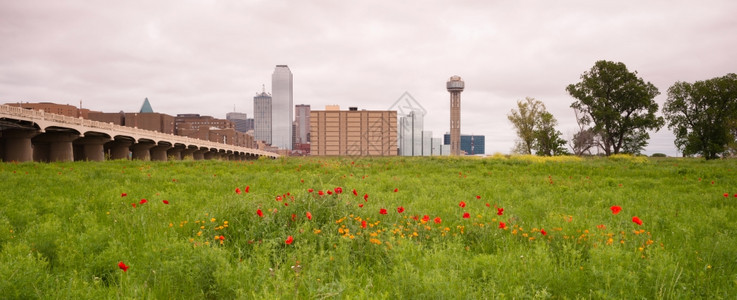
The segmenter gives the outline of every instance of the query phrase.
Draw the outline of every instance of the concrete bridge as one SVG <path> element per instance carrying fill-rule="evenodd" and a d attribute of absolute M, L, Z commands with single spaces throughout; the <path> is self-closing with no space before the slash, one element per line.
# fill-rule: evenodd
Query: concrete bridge
<path fill-rule="evenodd" d="M 24 162 L 32 160 L 42 162 L 84 160 L 101 161 L 108 159 L 130 159 L 164 161 L 169 159 L 180 160 L 189 156 L 195 160 L 210 159 L 237 160 L 255 159 L 262 156 L 273 158 L 280 157 L 277 154 L 259 150 L 146 130 L 54 114 L 4 105 L 0 105 L 0 160 Z"/>

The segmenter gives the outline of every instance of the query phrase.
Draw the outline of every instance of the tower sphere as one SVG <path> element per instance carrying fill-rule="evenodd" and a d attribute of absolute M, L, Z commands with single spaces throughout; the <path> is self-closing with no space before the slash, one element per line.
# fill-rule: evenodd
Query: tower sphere
<path fill-rule="evenodd" d="M 462 81 L 461 77 L 456 75 L 455 75 L 451 77 L 447 83 L 447 90 L 450 92 L 459 91 L 457 92 L 462 92 L 464 89 L 464 81 Z"/>

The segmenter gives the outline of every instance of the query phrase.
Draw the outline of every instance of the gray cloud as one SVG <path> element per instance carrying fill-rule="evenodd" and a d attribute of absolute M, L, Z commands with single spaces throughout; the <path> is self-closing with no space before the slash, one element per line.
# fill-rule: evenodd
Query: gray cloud
<path fill-rule="evenodd" d="M 265 84 L 268 91 L 275 64 L 288 64 L 294 75 L 295 103 L 307 103 L 320 110 L 326 103 L 384 110 L 407 90 L 428 109 L 427 127 L 440 137 L 448 128 L 448 96 L 443 84 L 454 73 L 463 77 L 467 87 L 462 97 L 462 132 L 487 135 L 487 153 L 509 152 L 516 137 L 505 115 L 515 106 L 516 101 L 528 96 L 542 100 L 559 121 L 563 134 L 573 133 L 575 122 L 565 86 L 578 81 L 581 74 L 601 59 L 620 61 L 660 89 L 659 104 L 665 102 L 667 88 L 675 82 L 702 80 L 734 72 L 737 22 L 732 16 L 737 7 L 734 1 L 710 1 L 703 3 L 683 1 L 615 2 L 569 1 L 504 2 L 468 1 L 405 1 L 395 2 L 357 1 L 189 1 L 2 1 L 0 11 L 0 102 L 47 101 L 75 104 L 81 99 L 85 107 L 102 111 L 137 110 L 146 96 L 150 99 L 155 110 L 171 114 L 192 112 L 222 117 L 236 106 L 237 110 L 252 113 L 252 97 Z M 647 153 L 661 152 L 676 155 L 672 135 L 665 128 L 653 136 Z"/>

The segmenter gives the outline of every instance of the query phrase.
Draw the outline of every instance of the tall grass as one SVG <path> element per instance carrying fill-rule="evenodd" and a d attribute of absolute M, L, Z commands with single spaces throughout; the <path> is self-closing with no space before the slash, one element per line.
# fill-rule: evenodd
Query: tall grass
<path fill-rule="evenodd" d="M 426 298 L 729 298 L 737 294 L 737 162 L 731 160 L 710 162 L 688 159 L 648 159 L 623 157 L 588 159 L 548 159 L 500 156 L 492 158 L 295 158 L 241 162 L 196 161 L 162 162 L 114 161 L 41 164 L 33 163 L 0 163 L 0 297 L 25 298 Z M 613 215 L 611 206 L 621 206 L 622 212 Z M 125 272 L 117 266 L 120 261 L 130 267 Z M 632 222 L 634 215 L 643 221 L 641 226 Z"/>

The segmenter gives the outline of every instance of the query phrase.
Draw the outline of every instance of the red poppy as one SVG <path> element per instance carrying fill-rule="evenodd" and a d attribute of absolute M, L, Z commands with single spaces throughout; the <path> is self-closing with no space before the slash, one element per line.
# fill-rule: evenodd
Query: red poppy
<path fill-rule="evenodd" d="M 380 214 L 387 214 L 387 210 L 383 208 L 380 209 Z"/>
<path fill-rule="evenodd" d="M 470 214 L 467 212 L 466 212 L 463 214 L 463 218 L 466 219 L 470 218 Z"/>
<path fill-rule="evenodd" d="M 282 199 L 282 197 L 280 196 L 276 196 L 276 201 L 281 201 Z"/>
<path fill-rule="evenodd" d="M 436 217 L 434 220 L 434 221 L 436 224 L 440 224 L 442 221 L 440 217 Z"/>
<path fill-rule="evenodd" d="M 506 224 L 503 222 L 499 222 L 499 228 L 502 229 L 506 229 Z"/>
<path fill-rule="evenodd" d="M 636 216 L 635 215 L 632 219 L 632 222 L 636 223 L 638 225 L 642 225 L 643 222 Z"/>
<path fill-rule="evenodd" d="M 611 208 L 610 208 L 613 214 L 615 214 L 615 215 L 619 213 L 622 209 L 620 206 L 611 206 Z"/>
<path fill-rule="evenodd" d="M 256 212 L 259 217 L 263 217 L 263 213 L 261 209 L 257 209 L 257 212 Z"/>
<path fill-rule="evenodd" d="M 219 238 L 219 240 L 223 241 L 225 238 L 223 235 L 220 235 Z"/>
<path fill-rule="evenodd" d="M 459 203 L 459 207 L 464 208 L 465 208 L 466 204 L 466 203 L 462 201 Z"/>
<path fill-rule="evenodd" d="M 307 213 L 306 211 L 306 216 L 308 220 L 312 220 L 312 214 L 308 211 Z"/>
<path fill-rule="evenodd" d="M 419 220 L 419 216 L 415 215 L 411 217 L 416 221 Z"/>
<path fill-rule="evenodd" d="M 246 186 L 245 191 L 247 193 L 249 193 L 250 187 L 251 186 Z"/>
<path fill-rule="evenodd" d="M 393 192 L 398 192 L 398 189 L 396 187 Z"/>
<path fill-rule="evenodd" d="M 490 207 L 490 204 L 488 203 L 484 204 L 488 207 Z"/>
<path fill-rule="evenodd" d="M 606 229 L 606 226 L 603 224 L 599 224 L 601 225 L 597 225 L 597 228 L 602 230 Z"/>
<path fill-rule="evenodd" d="M 429 221 L 430 221 L 430 216 L 426 215 L 424 215 L 423 217 L 422 215 L 422 220 L 426 222 Z"/>
<path fill-rule="evenodd" d="M 312 193 L 314 190 L 311 188 L 309 188 L 308 191 L 310 193 Z"/>
<path fill-rule="evenodd" d="M 125 264 L 123 264 L 125 263 L 121 261 L 118 263 L 118 267 L 125 272 L 127 272 L 127 269 L 130 267 Z"/>
<path fill-rule="evenodd" d="M 296 214 L 292 214 L 291 217 L 292 221 L 295 221 L 296 219 Z"/>
<path fill-rule="evenodd" d="M 481 199 L 481 197 L 482 196 L 478 195 L 477 194 L 476 199 Z"/>
<path fill-rule="evenodd" d="M 356 190 L 354 189 L 353 188 L 352 193 L 355 195 L 353 196 L 358 196 L 358 194 Z"/>
<path fill-rule="evenodd" d="M 336 194 L 341 194 L 343 191 L 344 190 L 340 187 L 336 187 L 334 190 Z"/>
<path fill-rule="evenodd" d="M 285 244 L 290 245 L 292 244 L 294 240 L 292 236 L 287 236 L 289 237 L 285 240 Z"/>
<path fill-rule="evenodd" d="M 362 228 L 366 228 L 367 224 L 368 223 L 364 220 L 361 221 L 361 226 Z"/>
<path fill-rule="evenodd" d="M 324 193 L 321 189 L 319 192 L 318 190 L 318 195 L 323 196 L 324 194 Z"/>
<path fill-rule="evenodd" d="M 136 207 L 136 203 L 131 203 L 132 207 L 136 208 L 134 207 Z"/>
<path fill-rule="evenodd" d="M 499 216 L 503 215 L 503 213 L 504 209 L 500 207 L 496 209 L 498 210 L 497 215 L 501 215 Z"/>
<path fill-rule="evenodd" d="M 540 232 L 543 236 L 547 235 L 547 232 L 543 229 L 541 229 Z"/>
<path fill-rule="evenodd" d="M 369 195 L 367 194 L 365 194 L 364 197 L 363 197 L 366 202 L 367 202 L 367 200 L 369 197 Z"/>
<path fill-rule="evenodd" d="M 397 207 L 397 211 L 398 213 L 402 213 L 404 212 L 404 208 L 401 206 L 399 207 Z"/>
<path fill-rule="evenodd" d="M 333 193 L 333 191 L 331 190 L 327 190 L 327 194 L 330 195 L 334 194 Z"/>
<path fill-rule="evenodd" d="M 238 188 L 236 188 L 235 191 L 236 194 L 241 194 L 241 190 Z"/>
<path fill-rule="evenodd" d="M 121 193 L 121 197 L 126 197 L 127 195 L 127 193 Z M 725 195 L 726 197 L 726 194 Z"/>
<path fill-rule="evenodd" d="M 141 203 L 141 205 L 146 203 L 149 202 L 145 199 L 141 199 L 139 203 L 140 205 Z"/>
<path fill-rule="evenodd" d="M 359 208 L 361 208 L 365 205 L 362 204 L 358 204 Z"/>
<path fill-rule="evenodd" d="M 284 202 L 284 205 L 287 206 L 290 204 L 288 202 Z"/>
<path fill-rule="evenodd" d="M 724 193 L 723 196 L 725 197 L 729 197 L 729 194 L 728 193 Z"/>
<path fill-rule="evenodd" d="M 169 203 L 169 201 L 168 200 L 164 200 L 162 201 L 163 203 L 168 205 Z"/>

